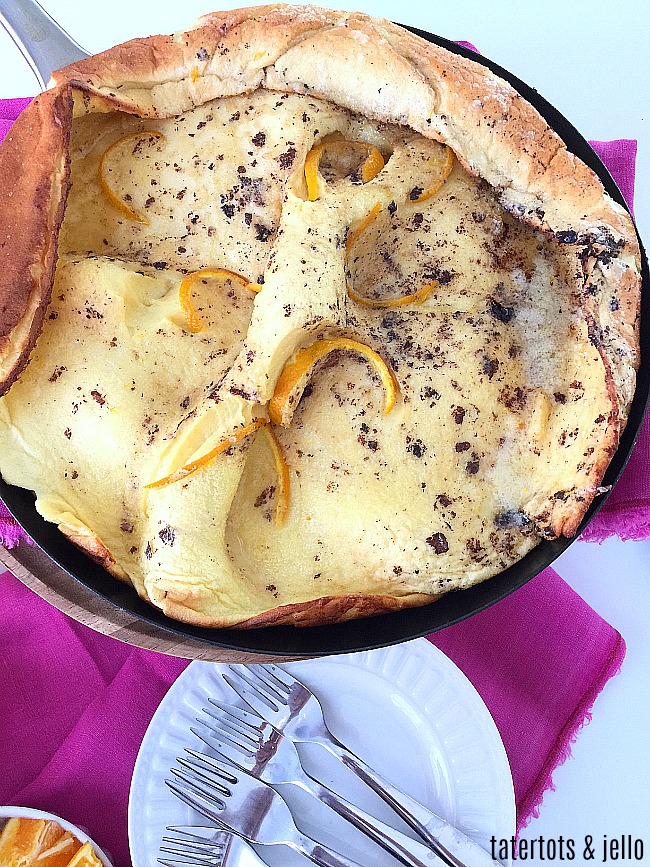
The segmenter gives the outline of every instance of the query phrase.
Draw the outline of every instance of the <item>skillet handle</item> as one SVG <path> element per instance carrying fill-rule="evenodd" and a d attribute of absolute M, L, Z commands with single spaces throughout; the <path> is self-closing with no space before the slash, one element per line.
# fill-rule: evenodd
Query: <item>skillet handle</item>
<path fill-rule="evenodd" d="M 28 63 L 38 82 L 41 90 L 45 89 L 52 72 L 68 64 L 85 58 L 89 56 L 35 0 L 0 0 L 0 22 L 12 39 Z"/>

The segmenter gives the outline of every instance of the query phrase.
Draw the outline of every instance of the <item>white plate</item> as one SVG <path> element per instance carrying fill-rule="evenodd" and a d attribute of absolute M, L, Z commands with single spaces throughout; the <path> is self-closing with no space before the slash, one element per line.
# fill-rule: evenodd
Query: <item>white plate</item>
<path fill-rule="evenodd" d="M 332 732 L 388 779 L 489 849 L 491 836 L 510 838 L 516 831 L 515 802 L 509 764 L 499 733 L 484 703 L 470 682 L 443 653 L 423 638 L 389 648 L 286 664 L 284 668 L 298 677 L 319 697 Z M 168 825 L 208 825 L 207 821 L 173 796 L 164 783 L 176 758 L 188 747 L 200 751 L 208 750 L 190 730 L 210 696 L 231 702 L 234 695 L 221 677 L 224 665 L 194 661 L 176 681 L 159 706 L 144 737 L 134 769 L 129 800 L 129 836 L 133 867 L 156 867 L 161 839 Z M 397 862 L 334 813 L 329 816 L 322 805 L 291 786 L 281 788 L 302 831 L 366 866 L 393 867 Z M 317 746 L 298 745 L 306 769 L 340 793 L 384 821 L 412 834 L 383 802 L 334 758 Z M 283 846 L 256 848 L 271 867 L 303 867 L 307 860 Z M 240 844 L 237 840 L 227 866 L 238 867 Z"/>
<path fill-rule="evenodd" d="M 69 832 L 83 843 L 90 842 L 96 855 L 105 867 L 112 867 L 112 862 L 104 851 L 103 852 L 84 830 L 62 818 L 53 814 L 36 809 L 13 806 L 0 806 L 0 830 L 4 827 L 5 819 L 16 818 L 41 819 L 55 821 L 65 830 Z"/>

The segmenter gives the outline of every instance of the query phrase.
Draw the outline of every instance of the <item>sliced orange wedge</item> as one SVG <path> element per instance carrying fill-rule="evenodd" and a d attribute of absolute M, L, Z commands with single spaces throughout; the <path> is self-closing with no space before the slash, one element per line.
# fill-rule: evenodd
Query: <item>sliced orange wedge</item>
<path fill-rule="evenodd" d="M 413 293 L 391 299 L 371 299 L 365 298 L 357 294 L 348 286 L 348 295 L 355 301 L 365 306 L 376 309 L 385 308 L 393 308 L 413 304 L 421 304 L 429 295 L 433 290 L 439 286 L 439 282 L 434 280 Z"/>
<path fill-rule="evenodd" d="M 414 203 L 419 203 L 424 201 L 432 196 L 440 190 L 450 174 L 453 167 L 454 155 L 452 148 L 446 147 L 444 156 L 440 168 L 440 173 L 433 183 L 429 187 L 421 189 L 423 190 L 414 196 L 415 190 L 411 193 L 410 201 Z"/>
<path fill-rule="evenodd" d="M 117 147 L 130 140 L 147 140 L 152 141 L 157 140 L 166 141 L 164 134 L 158 131 L 145 131 L 130 133 L 116 140 L 105 150 L 100 159 L 98 173 L 100 186 L 108 201 L 116 208 L 126 215 L 129 219 L 147 225 L 151 224 L 148 218 L 131 207 L 111 189 L 107 176 L 109 171 L 107 167 L 107 160 Z"/>
<path fill-rule="evenodd" d="M 320 163 L 323 155 L 326 151 L 339 152 L 346 150 L 358 150 L 368 154 L 366 159 L 361 166 L 361 177 L 362 183 L 366 183 L 373 179 L 384 167 L 384 160 L 378 149 L 373 145 L 362 141 L 340 140 L 333 140 L 316 145 L 309 152 L 305 160 L 304 172 L 306 181 L 309 201 L 315 201 L 319 196 L 318 176 Z"/>
<path fill-rule="evenodd" d="M 54 820 L 44 819 L 33 819 L 21 817 L 11 817 L 0 833 L 0 864 L 4 867 L 31 867 L 35 865 L 42 867 L 67 867 L 74 862 L 74 857 L 82 848 L 82 842 L 68 831 L 64 831 L 60 824 Z"/>
<path fill-rule="evenodd" d="M 187 318 L 188 328 L 192 333 L 197 333 L 203 330 L 203 326 L 192 304 L 191 297 L 191 291 L 196 282 L 207 279 L 235 279 L 254 291 L 259 291 L 262 287 L 255 283 L 250 283 L 247 278 L 226 269 L 203 269 L 187 275 L 182 281 L 179 288 L 179 303 Z"/>
<path fill-rule="evenodd" d="M 102 863 L 95 853 L 90 843 L 86 842 L 73 857 L 65 867 L 103 867 Z"/>
<path fill-rule="evenodd" d="M 184 479 L 213 461 L 217 456 L 242 440 L 261 427 L 269 423 L 264 418 L 258 418 L 248 425 L 237 430 L 225 437 L 211 450 L 197 459 L 192 461 L 170 474 L 145 486 L 145 488 L 160 488 Z"/>
<path fill-rule="evenodd" d="M 53 845 L 43 849 L 34 863 L 40 867 L 70 867 L 79 851 L 83 848 L 81 842 L 69 832 L 66 831 Z"/>
<path fill-rule="evenodd" d="M 292 393 L 302 379 L 308 375 L 316 363 L 331 352 L 339 350 L 349 350 L 357 352 L 369 362 L 380 377 L 385 393 L 383 413 L 387 414 L 393 409 L 399 388 L 393 373 L 381 356 L 369 346 L 350 338 L 342 337 L 317 341 L 298 352 L 294 360 L 285 365 L 276 385 L 274 393 L 269 403 L 269 416 L 274 424 L 284 423 L 285 412 L 289 406 Z"/>
<path fill-rule="evenodd" d="M 283 524 L 289 507 L 290 491 L 290 475 L 288 466 L 281 446 L 274 431 L 270 425 L 265 425 L 262 429 L 267 438 L 272 453 L 278 480 L 278 486 L 276 494 L 276 502 L 275 523 L 278 527 Z"/>

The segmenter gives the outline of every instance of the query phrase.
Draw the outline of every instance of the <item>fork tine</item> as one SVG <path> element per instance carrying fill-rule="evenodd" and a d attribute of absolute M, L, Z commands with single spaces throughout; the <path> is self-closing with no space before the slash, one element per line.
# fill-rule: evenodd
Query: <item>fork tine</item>
<path fill-rule="evenodd" d="M 196 848 L 191 847 L 182 841 L 179 841 L 178 847 L 166 846 L 160 846 L 160 853 L 190 860 L 183 863 L 198 864 L 208 864 L 214 867 L 215 859 L 221 856 L 223 850 L 219 849 L 211 849 L 210 847 Z M 211 859 L 209 860 L 199 860 L 201 859 Z"/>
<path fill-rule="evenodd" d="M 215 849 L 223 849 L 228 847 L 232 839 L 232 834 L 228 831 L 211 826 L 207 827 L 203 826 L 167 826 L 165 830 L 176 836 L 164 836 L 161 842 L 169 842 L 186 841 L 195 845 L 207 845 Z M 203 834 L 194 833 L 198 831 L 206 832 Z"/>
<path fill-rule="evenodd" d="M 200 865 L 200 867 L 217 867 L 223 863 L 227 850 L 219 843 L 210 844 L 207 840 L 196 842 L 186 840 L 181 838 L 163 837 L 163 843 L 171 843 L 171 846 L 160 846 L 160 853 L 173 856 L 175 864 Z M 164 864 L 169 862 L 158 859 L 160 863 Z"/>
<path fill-rule="evenodd" d="M 237 741 L 256 748 L 262 736 L 262 727 L 239 719 L 233 715 L 226 716 L 226 712 L 223 711 L 216 713 L 209 708 L 203 708 L 203 713 L 211 722 L 202 717 L 197 717 L 197 721 L 203 725 L 224 734 L 224 736 L 234 740 L 233 735 L 236 737 Z M 259 719 L 258 723 L 263 723 Z"/>
<path fill-rule="evenodd" d="M 177 853 L 169 853 L 176 856 L 174 860 L 164 860 L 160 858 L 157 859 L 158 863 L 166 867 L 179 867 L 179 865 L 188 865 L 188 867 L 217 867 L 217 863 L 214 856 L 209 860 L 205 860 L 192 854 L 181 852 Z"/>
<path fill-rule="evenodd" d="M 169 860 L 158 858 L 157 862 L 164 867 L 181 867 L 181 865 L 190 865 L 190 867 L 218 867 L 214 857 L 210 860 L 202 860 L 194 855 L 190 855 L 186 857 L 186 853 L 180 852 L 178 857 L 173 860 Z"/>
<path fill-rule="evenodd" d="M 224 848 L 219 844 L 211 844 L 208 840 L 195 842 L 173 837 L 164 837 L 162 842 L 171 845 L 165 846 L 161 846 L 160 851 L 171 854 L 184 854 L 193 853 L 200 854 L 221 852 Z M 173 845 L 180 848 L 172 848 Z"/>
<path fill-rule="evenodd" d="M 210 704 L 219 709 L 220 715 L 232 721 L 233 724 L 238 723 L 248 727 L 259 731 L 264 724 L 264 720 L 259 715 L 213 698 L 208 699 Z"/>
<path fill-rule="evenodd" d="M 173 835 L 163 837 L 160 853 L 173 856 L 173 860 L 158 858 L 159 863 L 168 867 L 180 865 L 196 865 L 196 867 L 222 867 L 229 850 L 232 836 L 229 832 L 209 828 L 203 829 L 211 836 L 205 837 L 193 833 L 184 827 L 168 827 L 167 831 L 173 831 Z"/>
<path fill-rule="evenodd" d="M 241 749 L 247 751 L 254 751 L 259 743 L 260 739 L 258 734 L 256 738 L 247 732 L 228 725 L 228 723 L 221 720 L 216 716 L 206 713 L 205 718 L 197 717 L 196 722 L 221 739 L 235 744 Z"/>
<path fill-rule="evenodd" d="M 248 687 L 254 691 L 271 706 L 273 710 L 278 710 L 277 704 L 286 705 L 286 691 L 280 692 L 257 671 L 254 666 L 240 666 L 228 665 L 230 671 L 242 680 Z M 223 675 L 226 680 L 228 675 Z"/>
<path fill-rule="evenodd" d="M 238 783 L 238 778 L 232 774 L 224 763 L 200 753 L 185 749 L 188 756 L 177 758 L 177 763 L 183 768 L 190 772 L 190 778 L 185 777 L 178 769 L 172 767 L 172 773 L 189 783 L 199 787 L 204 782 L 221 795 L 227 797 L 232 797 L 232 788 Z"/>
<path fill-rule="evenodd" d="M 288 684 L 275 674 L 280 671 L 276 666 L 265 664 L 259 664 L 255 666 L 248 666 L 252 670 L 252 674 L 258 678 L 264 684 L 267 690 L 272 690 L 274 694 L 278 695 L 280 701 L 285 704 L 291 689 L 291 683 Z"/>
<path fill-rule="evenodd" d="M 297 680 L 274 664 L 260 664 L 257 669 L 262 669 L 267 676 L 272 682 L 276 690 L 280 689 L 288 694 Z"/>
<path fill-rule="evenodd" d="M 269 710 L 276 715 L 280 710 L 279 702 L 275 703 L 271 700 L 255 686 L 244 678 L 238 678 L 237 682 L 233 681 L 225 672 L 222 677 L 235 693 L 261 716 L 265 716 Z"/>
<path fill-rule="evenodd" d="M 209 839 L 202 839 L 198 837 L 191 837 L 163 836 L 162 841 L 164 843 L 177 844 L 190 848 L 204 849 L 206 847 L 211 849 L 222 848 L 222 844 L 218 842 L 214 842 Z"/>
<path fill-rule="evenodd" d="M 213 799 L 207 798 L 202 794 L 194 790 L 193 787 L 181 784 L 177 781 L 165 780 L 165 783 L 175 796 L 188 806 L 212 821 L 221 823 L 221 819 L 218 810 L 215 808 Z"/>
<path fill-rule="evenodd" d="M 177 768 L 172 768 L 171 771 L 179 780 L 199 790 L 202 794 L 211 795 L 219 804 L 223 804 L 222 798 L 229 796 L 229 790 L 222 786 L 218 781 L 203 774 L 200 768 L 195 767 L 185 759 L 177 759 L 178 763 L 185 769 L 185 772 Z M 210 787 L 211 793 L 205 790 L 206 785 Z"/>
<path fill-rule="evenodd" d="M 242 767 L 242 763 L 248 762 L 250 764 L 254 759 L 255 755 L 255 751 L 245 750 L 237 745 L 225 740 L 220 739 L 216 736 L 210 733 L 210 729 L 207 733 L 202 733 L 191 727 L 191 732 L 203 742 L 211 750 L 235 765 Z M 193 754 L 187 747 L 186 752 Z"/>

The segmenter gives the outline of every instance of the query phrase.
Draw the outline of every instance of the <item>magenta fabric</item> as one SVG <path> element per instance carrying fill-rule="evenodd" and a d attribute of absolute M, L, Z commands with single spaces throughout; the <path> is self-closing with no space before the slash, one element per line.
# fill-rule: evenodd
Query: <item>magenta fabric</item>
<path fill-rule="evenodd" d="M 116 867 L 129 867 L 127 824 L 128 792 L 136 755 L 150 719 L 171 684 L 188 662 L 135 648 L 94 632 L 60 613 L 7 572 L 0 577 L 0 696 L 0 802 L 49 810 L 81 826 L 114 858 Z M 477 688 L 497 724 L 509 758 L 515 790 L 518 828 L 522 828 L 536 813 L 545 790 L 552 785 L 552 771 L 569 753 L 572 741 L 589 716 L 591 705 L 607 680 L 619 670 L 626 649 L 621 635 L 602 619 L 549 568 L 511 596 L 466 621 L 429 637 L 459 667 Z"/>
<path fill-rule="evenodd" d="M 127 810 L 130 781 L 137 752 L 149 722 L 169 686 L 187 665 L 186 661 L 138 649 L 99 634 L 60 613 L 7 572 L 0 576 L 0 739 L 0 804 L 30 807 L 52 812 L 83 828 L 113 858 L 115 867 L 130 867 L 127 830 Z"/>
<path fill-rule="evenodd" d="M 0 748 L 0 802 L 46 809 L 82 826 L 113 856 L 116 867 L 128 867 L 127 812 L 129 784 L 136 755 L 152 714 L 187 662 L 137 649 L 91 631 L 52 608 L 7 572 L 0 576 Z M 626 647 L 621 636 L 582 601 L 550 568 L 515 593 L 487 610 L 430 638 L 464 671 L 477 688 L 494 717 L 508 752 L 515 788 L 519 829 L 535 814 L 556 765 L 565 758 L 599 691 L 622 663 Z M 586 538 L 600 539 L 616 533 L 623 538 L 641 538 L 650 530 L 650 431 L 646 424 L 627 468 L 606 506 L 591 524 Z M 632 205 L 635 142 L 593 143 Z M 0 101 L 0 136 L 5 133 L 27 100 Z M 4 509 L 0 513 L 0 538 L 9 548 L 23 535 Z"/>
<path fill-rule="evenodd" d="M 591 706 L 608 679 L 618 672 L 625 656 L 625 644 L 620 634 L 589 607 L 550 567 L 501 602 L 428 638 L 458 665 L 478 690 L 497 724 L 511 765 L 516 799 L 518 829 L 524 827 L 537 812 L 545 790 L 552 787 L 552 772 L 570 753 L 570 746 L 582 726 L 589 718 Z"/>
<path fill-rule="evenodd" d="M 4 139 L 15 119 L 31 100 L 31 98 L 17 98 L 8 100 L 0 100 L 0 141 Z"/>

